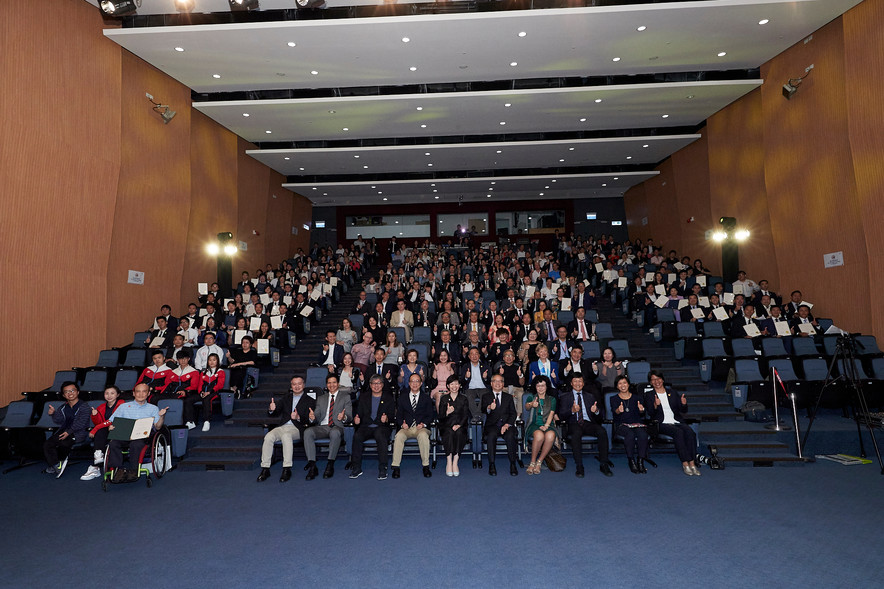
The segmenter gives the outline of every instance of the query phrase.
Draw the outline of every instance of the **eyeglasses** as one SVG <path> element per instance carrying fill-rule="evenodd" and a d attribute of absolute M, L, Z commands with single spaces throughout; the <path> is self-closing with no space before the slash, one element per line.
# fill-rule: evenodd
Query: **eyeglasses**
<path fill-rule="evenodd" d="M 73 394 L 77 393 L 77 390 L 73 389 L 69 389 L 67 390 L 63 390 L 62 393 L 65 394 Z"/>

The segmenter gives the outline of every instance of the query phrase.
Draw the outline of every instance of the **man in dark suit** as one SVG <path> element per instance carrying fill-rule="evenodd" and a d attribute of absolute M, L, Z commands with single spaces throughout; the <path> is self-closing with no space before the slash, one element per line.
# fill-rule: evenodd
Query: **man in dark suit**
<path fill-rule="evenodd" d="M 572 299 L 572 307 L 575 308 L 594 309 L 596 304 L 593 289 L 587 289 L 584 283 L 580 282 L 577 286 L 577 292 Z"/>
<path fill-rule="evenodd" d="M 603 404 L 599 402 L 598 387 L 594 386 L 584 392 L 584 378 L 575 374 L 571 376 L 571 390 L 563 393 L 559 397 L 558 414 L 561 420 L 565 422 L 576 467 L 576 475 L 579 479 L 584 477 L 584 468 L 582 454 L 582 436 L 586 435 L 595 436 L 598 440 L 600 471 L 606 476 L 612 476 L 608 454 L 609 440 L 606 432 L 601 424 L 604 418 L 602 411 Z"/>
<path fill-rule="evenodd" d="M 414 372 L 409 379 L 409 391 L 400 395 L 397 408 L 397 415 L 396 422 L 400 425 L 394 439 L 392 467 L 392 477 L 397 480 L 400 476 L 400 465 L 406 439 L 416 438 L 423 468 L 423 476 L 427 478 L 432 476 L 429 464 L 430 438 L 430 432 L 429 427 L 433 419 L 434 409 L 434 404 L 428 393 L 422 390 L 423 381 L 420 375 Z"/>
<path fill-rule="evenodd" d="M 757 326 L 753 318 L 754 312 L 754 306 L 750 304 L 746 304 L 741 310 L 742 311 L 739 315 L 735 314 L 731 321 L 730 336 L 733 338 L 741 338 L 750 337 L 746 330 L 746 326 L 752 325 Z"/>
<path fill-rule="evenodd" d="M 538 339 L 547 342 L 551 345 L 556 336 L 556 332 L 559 324 L 552 318 L 552 312 L 549 308 L 543 311 L 543 322 L 538 325 Z"/>
<path fill-rule="evenodd" d="M 378 480 L 385 480 L 387 476 L 388 445 L 395 419 L 396 404 L 393 395 L 384 390 L 385 381 L 380 375 L 373 375 L 369 381 L 370 394 L 361 394 L 354 416 L 353 422 L 356 427 L 352 444 L 351 462 L 352 464 L 350 478 L 354 479 L 359 477 L 362 473 L 362 458 L 365 440 L 372 439 L 376 440 L 379 462 L 379 469 Z"/>
<path fill-rule="evenodd" d="M 524 303 L 523 298 L 519 297 L 515 299 L 515 305 L 507 310 L 505 318 L 506 323 L 512 326 L 520 324 L 522 315 L 528 312 L 524 307 Z"/>
<path fill-rule="evenodd" d="M 439 322 L 434 325 L 434 334 L 440 339 L 443 332 L 447 330 L 450 334 L 452 343 L 457 340 L 460 331 L 457 326 L 451 322 L 451 315 L 447 312 L 442 312 Z"/>
<path fill-rule="evenodd" d="M 398 382 L 399 367 L 395 362 L 391 363 L 386 362 L 387 355 L 385 350 L 381 347 L 376 347 L 374 353 L 374 362 L 368 366 L 364 374 L 366 379 L 370 379 L 374 374 L 382 377 L 384 381 L 384 390 L 389 393 L 393 394 Z"/>
<path fill-rule="evenodd" d="M 571 347 L 579 346 L 579 342 L 568 337 L 568 328 L 560 324 L 557 329 L 557 338 L 550 347 L 550 358 L 555 362 L 560 363 L 567 360 L 569 356 Z"/>
<path fill-rule="evenodd" d="M 760 305 L 763 296 L 770 296 L 770 305 L 780 306 L 782 301 L 780 297 L 773 291 L 769 290 L 769 282 L 766 280 L 761 280 L 758 284 L 759 290 L 754 294 L 756 307 Z"/>
<path fill-rule="evenodd" d="M 475 418 L 479 413 L 479 401 L 488 389 L 489 383 L 490 369 L 489 365 L 481 360 L 480 353 L 477 347 L 469 350 L 467 359 L 460 368 L 460 379 L 463 384 L 462 394 L 465 394 L 470 404 L 471 413 Z"/>
<path fill-rule="evenodd" d="M 415 326 L 426 327 L 432 328 L 435 324 L 436 315 L 430 311 L 428 300 L 421 301 L 419 310 L 414 315 L 414 322 Z"/>
<path fill-rule="evenodd" d="M 293 441 L 301 439 L 304 431 L 310 424 L 309 415 L 311 410 L 315 410 L 315 401 L 308 395 L 304 393 L 305 379 L 300 376 L 294 376 L 290 382 L 290 394 L 285 395 L 278 404 L 272 396 L 268 411 L 268 418 L 278 418 L 276 426 L 265 435 L 262 448 L 261 463 L 261 470 L 257 478 L 258 483 L 269 478 L 274 444 L 280 441 L 283 451 L 283 469 L 279 482 L 285 482 L 291 479 L 291 469 L 293 461 Z"/>
<path fill-rule="evenodd" d="M 342 365 L 344 352 L 343 345 L 336 343 L 336 330 L 328 330 L 326 334 L 326 341 L 323 345 L 322 350 L 319 355 L 318 365 L 330 365 L 334 367 L 338 367 Z"/>
<path fill-rule="evenodd" d="M 567 324 L 567 333 L 571 338 L 577 342 L 584 341 L 589 341 L 592 337 L 594 333 L 594 328 L 592 323 L 586 320 L 586 309 L 583 307 L 578 307 L 575 312 L 575 318 Z"/>
<path fill-rule="evenodd" d="M 367 295 L 364 290 L 359 293 L 359 297 L 351 310 L 351 314 L 362 314 L 365 318 L 367 315 L 371 310 L 372 306 L 366 299 Z"/>
<path fill-rule="evenodd" d="M 491 378 L 491 391 L 485 393 L 482 398 L 481 406 L 486 416 L 483 433 L 488 452 L 488 474 L 495 477 L 497 473 L 495 463 L 497 441 L 500 436 L 504 439 L 510 464 L 510 473 L 513 477 L 518 475 L 517 458 L 517 437 L 515 423 L 517 415 L 513 397 L 508 393 L 503 391 L 504 385 L 504 377 L 499 374 L 494 374 Z"/>
<path fill-rule="evenodd" d="M 439 341 L 433 345 L 432 352 L 434 361 L 438 360 L 439 353 L 444 349 L 448 351 L 450 359 L 457 364 L 459 364 L 462 358 L 461 345 L 453 341 L 453 338 L 450 330 L 443 330 L 440 335 Z"/>
<path fill-rule="evenodd" d="M 571 381 L 573 377 L 579 375 L 583 377 L 585 383 L 595 380 L 597 378 L 592 369 L 592 362 L 583 358 L 583 348 L 579 344 L 571 348 L 569 360 L 558 363 L 559 371 L 559 382 L 563 388 L 571 389 Z"/>
<path fill-rule="evenodd" d="M 821 330 L 817 322 L 810 313 L 810 308 L 806 305 L 799 305 L 796 317 L 793 318 L 791 322 L 791 326 L 795 335 L 807 337 L 807 336 L 821 333 Z M 806 324 L 811 326 L 813 333 L 802 331 L 801 325 Z"/>

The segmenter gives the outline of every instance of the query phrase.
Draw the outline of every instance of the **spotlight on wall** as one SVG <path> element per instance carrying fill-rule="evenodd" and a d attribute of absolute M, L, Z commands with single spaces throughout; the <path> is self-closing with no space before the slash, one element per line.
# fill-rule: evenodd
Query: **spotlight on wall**
<path fill-rule="evenodd" d="M 153 106 L 154 111 L 160 114 L 163 120 L 164 124 L 168 124 L 175 116 L 178 112 L 171 110 L 170 106 L 161 104 L 154 101 L 153 97 L 150 93 L 146 93 L 146 96 Z"/>
<path fill-rule="evenodd" d="M 722 231 L 717 231 L 712 234 L 712 239 L 717 242 L 721 242 L 725 240 L 727 237 L 727 233 L 726 233 Z"/>
<path fill-rule="evenodd" d="M 230 11 L 244 11 L 259 10 L 259 0 L 228 0 Z"/>
<path fill-rule="evenodd" d="M 782 91 L 784 96 L 788 101 L 797 92 L 798 88 L 804 79 L 809 75 L 810 71 L 815 67 L 812 64 L 806 68 L 804 76 L 797 78 L 790 78 L 783 86 Z"/>
<path fill-rule="evenodd" d="M 101 0 L 99 4 L 100 9 L 104 15 L 111 17 L 118 18 L 135 14 L 137 10 L 141 5 L 141 0 Z"/>
<path fill-rule="evenodd" d="M 207 244 L 206 249 L 207 253 L 213 256 L 218 256 L 223 252 L 227 257 L 235 255 L 238 251 L 237 246 L 231 242 L 233 235 L 231 232 L 222 232 L 217 234 L 217 241 Z"/>
<path fill-rule="evenodd" d="M 737 230 L 734 234 L 734 238 L 739 241 L 743 241 L 747 239 L 750 235 L 749 231 L 745 229 L 739 229 L 741 230 Z"/>
<path fill-rule="evenodd" d="M 719 222 L 726 232 L 730 232 L 734 230 L 736 226 L 737 222 L 736 218 L 732 217 L 720 217 Z"/>
<path fill-rule="evenodd" d="M 176 9 L 180 12 L 191 12 L 193 9 L 195 4 L 195 0 L 174 0 L 174 4 Z"/>

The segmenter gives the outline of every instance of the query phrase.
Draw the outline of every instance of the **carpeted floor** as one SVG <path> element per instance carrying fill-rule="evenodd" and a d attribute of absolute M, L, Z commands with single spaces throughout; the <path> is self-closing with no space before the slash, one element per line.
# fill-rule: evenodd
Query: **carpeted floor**
<path fill-rule="evenodd" d="M 456 480 L 437 468 L 432 479 L 423 479 L 416 459 L 404 461 L 402 480 L 375 480 L 376 463 L 366 460 L 363 478 L 348 480 L 340 462 L 334 479 L 305 482 L 298 462 L 292 482 L 278 484 L 279 465 L 274 466 L 272 479 L 258 485 L 255 472 L 172 472 L 150 489 L 141 483 L 115 486 L 103 494 L 99 481 L 79 482 L 84 465 L 76 465 L 59 481 L 32 468 L 0 476 L 0 491 L 5 507 L 0 517 L 3 534 L 1 587 L 238 587 L 271 586 L 390 587 L 394 586 L 471 587 L 545 584 L 614 587 L 849 587 L 868 583 L 884 574 L 880 532 L 884 526 L 884 480 L 876 464 L 847 467 L 825 462 L 792 468 L 736 468 L 713 472 L 704 468 L 702 478 L 683 476 L 674 456 L 659 456 L 660 467 L 641 477 L 628 472 L 623 457 L 615 457 L 615 477 L 608 479 L 590 467 L 584 480 L 575 479 L 571 463 L 565 473 L 510 477 L 504 468 L 496 478 L 467 468 Z"/>

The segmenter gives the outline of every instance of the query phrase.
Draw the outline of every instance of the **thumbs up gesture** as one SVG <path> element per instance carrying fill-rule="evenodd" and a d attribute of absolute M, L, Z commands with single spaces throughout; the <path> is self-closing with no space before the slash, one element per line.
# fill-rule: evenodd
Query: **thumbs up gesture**
<path fill-rule="evenodd" d="M 502 364 L 499 370 L 499 374 L 501 375 L 504 375 L 504 368 Z"/>
<path fill-rule="evenodd" d="M 358 414 L 356 415 L 355 415 L 353 419 L 353 423 L 356 425 L 359 425 L 361 420 Z"/>
<path fill-rule="evenodd" d="M 298 410 L 293 410 L 290 416 L 292 421 L 299 421 L 299 415 L 297 411 Z"/>
<path fill-rule="evenodd" d="M 49 405 L 48 410 L 48 415 L 52 416 L 55 412 L 55 408 L 53 405 Z"/>
<path fill-rule="evenodd" d="M 590 410 L 592 413 L 596 413 L 598 410 L 597 406 L 597 402 L 598 401 L 594 402 L 590 409 Z"/>
<path fill-rule="evenodd" d="M 315 421 L 315 414 L 313 408 L 310 408 L 309 411 L 309 420 L 312 421 L 310 422 Z"/>
<path fill-rule="evenodd" d="M 654 407 L 656 408 L 660 406 L 660 401 L 659 397 L 655 395 L 654 402 Z"/>
<path fill-rule="evenodd" d="M 575 398 L 575 401 L 574 401 L 571 409 L 572 413 L 578 413 L 580 412 L 580 408 Z"/>
<path fill-rule="evenodd" d="M 471 377 L 471 371 L 469 370 L 467 370 L 465 376 L 468 381 Z"/>
<path fill-rule="evenodd" d="M 269 407 L 269 411 L 273 412 L 274 411 L 276 410 L 276 406 L 275 401 L 273 397 L 271 397 L 271 399 Z"/>
<path fill-rule="evenodd" d="M 686 395 L 683 393 L 681 396 L 681 403 L 686 405 L 687 403 Z"/>
<path fill-rule="evenodd" d="M 644 412 L 645 410 L 641 402 L 638 402 L 637 405 L 640 412 Z"/>
<path fill-rule="evenodd" d="M 454 412 L 454 408 L 453 405 L 448 405 L 446 412 L 446 415 L 450 415 Z"/>
<path fill-rule="evenodd" d="M 491 403 L 490 405 L 489 403 L 488 410 L 490 411 L 494 411 L 496 408 L 496 399 L 493 399 Z"/>
<path fill-rule="evenodd" d="M 343 422 L 345 419 L 345 410 L 341 410 L 341 411 L 338 415 L 338 420 Z"/>
<path fill-rule="evenodd" d="M 92 414 L 93 416 L 98 414 L 97 410 L 94 407 L 91 412 L 91 416 Z"/>
<path fill-rule="evenodd" d="M 619 414 L 624 412 L 624 406 L 622 400 L 619 406 L 615 411 L 615 412 Z"/>

